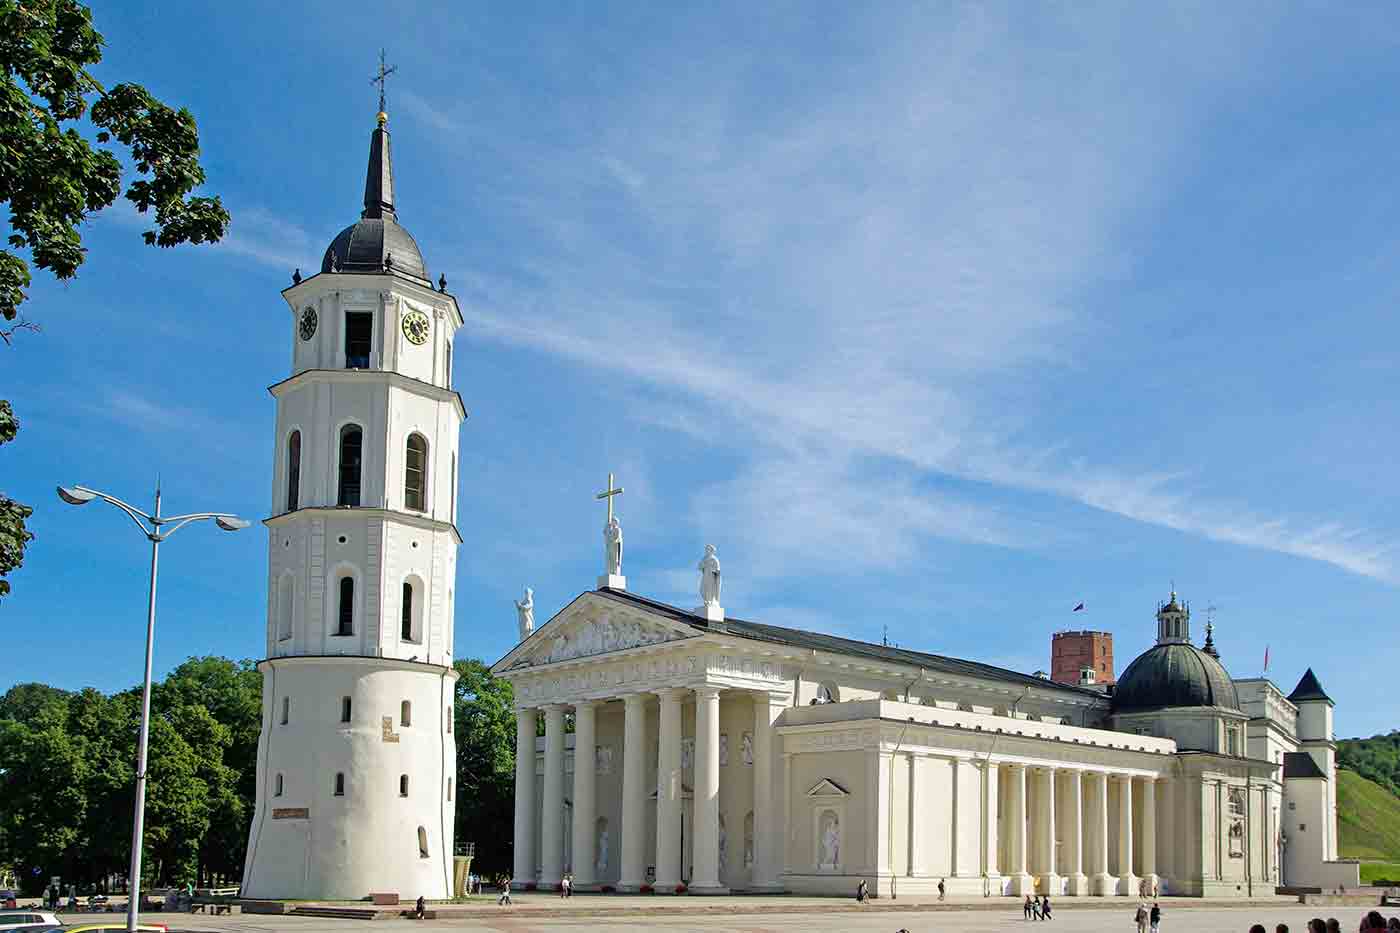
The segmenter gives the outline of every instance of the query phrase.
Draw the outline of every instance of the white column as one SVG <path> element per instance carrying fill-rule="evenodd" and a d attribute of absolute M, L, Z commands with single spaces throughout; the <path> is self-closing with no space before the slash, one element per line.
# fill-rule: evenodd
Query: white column
<path fill-rule="evenodd" d="M 657 821 L 654 889 L 658 893 L 673 894 L 681 881 L 681 816 L 682 782 L 680 746 L 682 734 L 681 723 L 681 704 L 685 691 L 675 688 L 668 688 L 657 691 L 660 702 L 657 781 Z"/>
<path fill-rule="evenodd" d="M 753 756 L 754 802 L 754 843 L 753 888 L 772 890 L 780 888 L 780 875 L 784 869 L 785 846 L 785 828 L 775 819 L 774 782 L 778 752 L 774 724 L 788 702 L 788 695 L 763 692 L 753 693 L 754 713 Z"/>
<path fill-rule="evenodd" d="M 1173 789 L 1170 779 L 1160 779 L 1158 783 L 1156 794 L 1159 804 L 1158 861 L 1156 866 L 1160 885 L 1165 879 L 1168 883 L 1175 874 L 1175 810 L 1173 802 Z M 1270 843 L 1269 848 L 1271 864 L 1275 861 L 1277 851 Z M 1275 835 L 1271 832 L 1265 837 L 1269 840 L 1273 840 Z"/>
<path fill-rule="evenodd" d="M 696 736 L 694 778 L 694 827 L 692 879 L 689 888 L 693 893 L 722 893 L 726 891 L 719 876 L 718 844 L 719 826 L 719 689 L 715 687 L 696 688 Z M 742 847 L 742 824 L 738 829 Z"/>
<path fill-rule="evenodd" d="M 1012 881 L 1011 894 L 1019 896 L 1034 893 L 1034 880 L 1028 872 L 1027 852 L 1027 769 L 1021 765 L 1008 765 L 1008 776 L 1010 780 L 1010 800 L 1011 812 L 1008 819 L 1010 864 L 1007 869 Z"/>
<path fill-rule="evenodd" d="M 532 708 L 522 708 L 517 710 L 514 852 L 513 886 L 520 888 L 535 881 L 534 831 L 535 827 L 535 756 L 537 725 L 537 711 Z"/>
<path fill-rule="evenodd" d="M 1158 882 L 1156 863 L 1156 822 L 1157 818 L 1156 795 L 1156 779 L 1149 778 L 1142 781 L 1143 796 L 1142 803 L 1142 827 L 1140 843 L 1141 854 L 1138 868 L 1150 888 L 1155 888 Z"/>
<path fill-rule="evenodd" d="M 1091 775 L 1092 789 L 1095 800 L 1093 810 L 1094 827 L 1090 839 L 1094 856 L 1093 864 L 1095 873 L 1093 881 L 1094 893 L 1103 896 L 1114 895 L 1116 888 L 1116 879 L 1109 874 L 1108 791 L 1108 775 L 1102 771 Z"/>
<path fill-rule="evenodd" d="M 983 874 L 989 879 L 1000 879 L 998 860 L 999 838 L 998 828 L 999 812 L 999 767 L 995 762 L 987 761 L 982 764 L 982 831 L 981 840 L 983 849 L 982 866 Z M 996 893 L 1000 893 L 1000 882 L 993 882 Z"/>
<path fill-rule="evenodd" d="M 1081 896 L 1089 893 L 1084 867 L 1084 841 L 1086 825 L 1083 803 L 1083 773 L 1078 769 L 1068 772 L 1068 785 L 1064 818 L 1067 860 L 1065 867 L 1068 877 L 1068 891 L 1070 895 Z"/>
<path fill-rule="evenodd" d="M 1057 768 L 1045 768 L 1043 772 L 1044 797 L 1042 803 L 1041 874 L 1042 892 L 1058 896 L 1060 891 L 1058 867 L 1056 861 L 1057 811 L 1056 813 Z"/>
<path fill-rule="evenodd" d="M 629 694 L 624 697 L 624 726 L 621 851 L 619 891 L 637 892 L 644 883 L 647 863 L 646 846 L 647 817 L 646 806 L 649 800 L 649 791 L 645 784 L 647 749 L 645 744 L 647 694 Z"/>
<path fill-rule="evenodd" d="M 573 881 L 575 885 L 584 886 L 596 883 L 596 716 L 598 701 L 586 700 L 575 703 L 575 741 L 573 795 L 572 853 Z"/>
<path fill-rule="evenodd" d="M 1138 879 L 1133 869 L 1133 816 L 1132 777 L 1124 776 L 1117 780 L 1120 786 L 1119 803 L 1119 834 L 1118 841 L 1120 894 L 1133 897 L 1138 897 Z"/>
<path fill-rule="evenodd" d="M 558 704 L 545 705 L 545 739 L 544 778 L 541 833 L 541 887 L 548 890 L 556 889 L 562 878 L 564 861 L 563 840 L 564 818 L 564 755 L 565 745 L 564 718 L 565 706 Z"/>

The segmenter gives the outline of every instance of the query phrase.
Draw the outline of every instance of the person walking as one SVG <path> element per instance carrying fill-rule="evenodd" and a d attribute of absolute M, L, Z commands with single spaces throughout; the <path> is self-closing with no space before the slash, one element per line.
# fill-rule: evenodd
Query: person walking
<path fill-rule="evenodd" d="M 869 896 L 868 891 L 868 885 L 865 879 L 861 879 L 858 885 L 856 897 L 858 903 L 862 903 L 866 902 Z"/>
<path fill-rule="evenodd" d="M 512 904 L 511 895 L 511 879 L 507 877 L 501 882 L 500 893 L 498 900 L 498 905 L 508 905 Z"/>
<path fill-rule="evenodd" d="M 417 899 L 415 904 L 414 917 L 417 920 L 423 920 L 424 918 L 426 902 L 424 896 L 420 895 Z"/>
<path fill-rule="evenodd" d="M 940 879 L 937 887 L 938 891 L 938 900 L 942 902 L 945 898 L 946 889 L 945 884 L 945 879 Z"/>
<path fill-rule="evenodd" d="M 1149 915 L 1150 923 L 1150 929 L 1151 933 L 1158 933 L 1160 928 L 1160 924 L 1162 913 L 1160 906 L 1157 902 L 1154 902 Z"/>
<path fill-rule="evenodd" d="M 1147 927 L 1149 915 L 1145 902 L 1140 902 L 1137 908 L 1134 918 L 1138 933 L 1147 933 Z"/>
<path fill-rule="evenodd" d="M 1024 919 L 1028 920 L 1033 918 L 1032 897 L 1028 893 L 1023 904 L 1023 909 Z"/>
<path fill-rule="evenodd" d="M 1052 909 L 1050 899 L 1048 893 L 1042 896 L 1041 912 L 1043 920 L 1050 920 L 1052 917 Z"/>

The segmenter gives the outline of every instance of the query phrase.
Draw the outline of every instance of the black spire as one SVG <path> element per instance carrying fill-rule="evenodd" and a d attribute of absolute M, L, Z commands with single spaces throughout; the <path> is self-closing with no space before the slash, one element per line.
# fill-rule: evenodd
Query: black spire
<path fill-rule="evenodd" d="M 1311 668 L 1308 668 L 1291 694 L 1286 698 L 1291 702 L 1298 703 L 1299 701 L 1322 700 L 1332 704 L 1332 699 L 1328 696 Z"/>
<path fill-rule="evenodd" d="M 372 134 L 364 195 L 364 209 L 361 216 L 368 219 L 396 219 L 394 206 L 393 181 L 389 135 L 385 127 L 387 116 L 381 111 L 378 116 L 379 125 Z"/>

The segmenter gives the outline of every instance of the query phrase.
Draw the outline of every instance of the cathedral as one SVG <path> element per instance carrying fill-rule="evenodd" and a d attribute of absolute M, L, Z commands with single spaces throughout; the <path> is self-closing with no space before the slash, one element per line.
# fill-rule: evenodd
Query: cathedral
<path fill-rule="evenodd" d="M 1356 885 L 1357 863 L 1338 860 L 1332 701 L 1310 669 L 1288 696 L 1267 679 L 1231 679 L 1211 642 L 1193 643 L 1189 608 L 1174 594 L 1156 610 L 1156 642 L 1110 686 L 1064 684 L 987 664 L 731 618 L 720 605 L 721 569 L 713 547 L 699 564 L 699 608 L 677 608 L 628 591 L 610 480 L 603 576 L 538 629 L 530 592 L 520 604 L 521 642 L 492 668 L 512 684 L 518 707 L 513 880 L 518 887 L 555 888 L 569 875 L 579 890 L 851 894 L 863 879 L 877 896 L 946 891 L 966 895 L 1139 895 L 1260 896 L 1283 886 Z M 414 239 L 399 222 L 383 102 L 370 142 L 362 213 L 327 246 L 319 271 L 284 290 L 291 374 L 270 388 L 276 408 L 268 564 L 268 599 L 256 799 L 242 894 L 265 899 L 358 899 L 383 891 L 447 898 L 454 890 L 453 638 L 458 434 L 467 413 L 452 385 L 452 341 L 464 318 L 443 277 L 434 282 Z"/>
<path fill-rule="evenodd" d="M 946 892 L 964 895 L 1137 896 L 1147 894 L 1223 897 L 1268 895 L 1285 886 L 1358 885 L 1358 863 L 1338 860 L 1332 702 L 1310 669 L 1288 696 L 1267 679 L 1231 679 L 1208 635 L 1201 648 L 1192 641 L 1189 607 L 1174 594 L 1156 609 L 1156 644 L 1131 663 L 1112 687 L 1068 685 L 972 661 L 736 619 L 719 606 L 719 565 L 712 548 L 701 563 L 700 608 L 681 609 L 627 591 L 619 545 L 596 589 L 584 592 L 537 630 L 522 603 L 521 642 L 492 669 L 513 684 L 518 708 L 517 755 L 514 872 L 517 887 L 552 889 L 568 874 L 578 888 L 665 893 L 784 892 L 850 896 L 863 879 L 876 896 Z"/>

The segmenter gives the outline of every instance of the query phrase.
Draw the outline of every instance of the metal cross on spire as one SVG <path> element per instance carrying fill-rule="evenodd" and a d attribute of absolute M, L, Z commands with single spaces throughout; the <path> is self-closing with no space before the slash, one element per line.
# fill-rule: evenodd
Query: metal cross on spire
<path fill-rule="evenodd" d="M 377 84 L 379 89 L 379 112 L 381 116 L 386 114 L 385 84 L 387 77 L 397 71 L 397 66 L 387 66 L 386 61 L 386 54 L 385 49 L 381 48 L 377 74 L 371 80 L 371 84 Z"/>
<path fill-rule="evenodd" d="M 607 490 L 596 495 L 595 499 L 606 500 L 607 506 L 607 516 L 608 524 L 611 524 L 613 517 L 613 497 L 621 494 L 625 491 L 620 487 L 615 487 L 614 474 L 608 473 Z"/>

